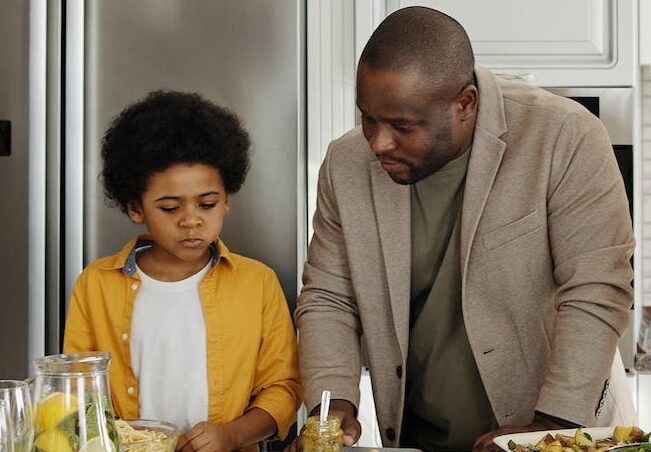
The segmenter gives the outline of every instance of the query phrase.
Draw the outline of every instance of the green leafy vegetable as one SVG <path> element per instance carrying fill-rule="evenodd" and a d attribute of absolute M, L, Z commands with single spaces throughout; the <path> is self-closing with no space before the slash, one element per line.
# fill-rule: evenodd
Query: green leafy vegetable
<path fill-rule="evenodd" d="M 59 423 L 58 427 L 61 432 L 65 434 L 68 439 L 70 445 L 73 450 L 77 450 L 79 448 L 80 442 L 77 430 L 78 418 L 78 413 L 76 412 L 66 417 Z"/>
<path fill-rule="evenodd" d="M 79 417 L 77 412 L 66 417 L 59 423 L 58 428 L 68 439 L 70 445 L 73 450 L 79 450 L 81 445 L 79 427 Z M 97 401 L 86 403 L 85 414 L 86 441 L 90 440 L 100 435 L 100 430 L 98 420 L 101 407 Z M 110 402 L 106 397 L 102 405 L 105 407 L 104 413 L 107 423 L 109 440 L 114 444 L 115 450 L 119 450 L 119 442 L 117 432 L 115 428 L 115 419 Z M 39 448 L 35 448 L 35 452 L 39 452 Z"/>

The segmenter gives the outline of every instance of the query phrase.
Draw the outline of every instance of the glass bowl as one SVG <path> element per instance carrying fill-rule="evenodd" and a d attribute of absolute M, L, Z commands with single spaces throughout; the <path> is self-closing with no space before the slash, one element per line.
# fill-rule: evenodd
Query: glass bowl
<path fill-rule="evenodd" d="M 180 430 L 175 424 L 163 421 L 143 419 L 127 419 L 116 421 L 118 435 L 123 452 L 174 452 L 175 446 L 180 434 Z"/>

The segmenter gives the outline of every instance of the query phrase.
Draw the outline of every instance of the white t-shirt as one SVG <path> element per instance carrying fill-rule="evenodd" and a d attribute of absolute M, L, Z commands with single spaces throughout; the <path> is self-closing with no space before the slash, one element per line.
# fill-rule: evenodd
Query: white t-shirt
<path fill-rule="evenodd" d="M 199 272 L 183 281 L 165 282 L 152 279 L 136 267 L 142 283 L 135 302 L 132 320 L 130 348 L 132 365 L 139 385 L 140 418 L 171 421 L 185 431 L 201 421 L 207 420 L 208 408 L 208 390 L 206 356 L 206 328 L 199 293 L 199 283 L 210 267 L 210 263 Z"/>

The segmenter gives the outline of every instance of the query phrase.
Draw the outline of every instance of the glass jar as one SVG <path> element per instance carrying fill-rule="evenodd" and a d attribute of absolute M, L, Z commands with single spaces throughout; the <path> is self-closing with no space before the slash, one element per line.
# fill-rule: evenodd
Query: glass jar
<path fill-rule="evenodd" d="M 340 422 L 339 418 L 330 415 L 325 422 L 321 422 L 319 416 L 314 416 L 307 419 L 305 429 L 303 433 L 303 446 L 305 452 L 339 452 L 343 451 L 343 432 L 340 426 Z"/>
<path fill-rule="evenodd" d="M 36 369 L 36 375 L 34 383 L 34 450 L 45 452 L 116 452 L 120 450 L 108 380 L 108 370 L 110 359 L 110 353 L 102 352 L 81 352 L 83 353 L 54 355 L 33 359 Z"/>

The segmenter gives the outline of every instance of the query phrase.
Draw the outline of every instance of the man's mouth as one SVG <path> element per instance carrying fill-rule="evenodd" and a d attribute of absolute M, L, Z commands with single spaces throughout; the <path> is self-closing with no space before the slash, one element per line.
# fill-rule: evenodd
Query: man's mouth
<path fill-rule="evenodd" d="M 398 160 L 390 159 L 385 159 L 380 159 L 380 162 L 384 169 L 385 168 L 394 168 L 400 165 L 403 165 L 404 163 Z"/>

